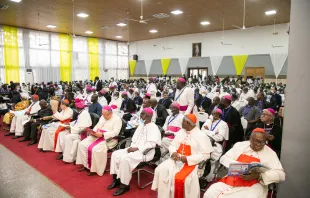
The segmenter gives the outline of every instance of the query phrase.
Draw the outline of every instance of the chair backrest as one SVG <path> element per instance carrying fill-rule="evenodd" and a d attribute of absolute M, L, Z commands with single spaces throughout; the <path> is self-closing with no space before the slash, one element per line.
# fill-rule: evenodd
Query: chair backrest
<path fill-rule="evenodd" d="M 246 129 L 248 124 L 248 121 L 243 117 L 241 117 L 241 123 L 243 127 L 243 129 Z"/>
<path fill-rule="evenodd" d="M 77 110 L 76 109 L 72 109 L 73 111 L 73 116 L 72 121 L 73 121 L 77 120 L 78 114 L 79 114 Z"/>
<path fill-rule="evenodd" d="M 96 125 L 98 122 L 100 118 L 96 113 L 90 113 L 90 117 L 91 117 L 92 124 L 91 128 L 93 129 Z"/>
<path fill-rule="evenodd" d="M 161 127 L 157 125 L 159 130 L 161 134 L 161 140 L 163 138 L 165 134 L 165 130 Z"/>
<path fill-rule="evenodd" d="M 127 123 L 124 119 L 120 119 L 122 120 L 122 126 L 120 131 L 119 136 L 123 136 L 124 133 L 127 125 Z"/>

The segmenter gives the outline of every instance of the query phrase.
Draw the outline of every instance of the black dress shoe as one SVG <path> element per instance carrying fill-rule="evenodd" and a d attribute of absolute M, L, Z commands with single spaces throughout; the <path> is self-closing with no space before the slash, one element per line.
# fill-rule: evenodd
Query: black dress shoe
<path fill-rule="evenodd" d="M 21 140 L 18 141 L 20 142 L 24 142 L 30 140 L 29 138 L 25 138 Z"/>
<path fill-rule="evenodd" d="M 130 190 L 130 186 L 125 186 L 127 187 L 122 187 L 118 188 L 118 189 L 114 194 L 113 192 L 113 196 L 119 196 L 124 194 Z"/>
<path fill-rule="evenodd" d="M 61 154 L 59 154 L 56 159 L 57 160 L 62 160 L 63 159 L 63 155 Z"/>
<path fill-rule="evenodd" d="M 38 150 L 41 152 L 43 152 L 43 149 L 41 148 Z"/>
<path fill-rule="evenodd" d="M 15 134 L 13 133 L 11 133 L 9 132 L 4 135 L 6 136 L 10 136 Z"/>
<path fill-rule="evenodd" d="M 23 136 L 15 136 L 11 138 L 13 139 L 17 139 Z"/>
<path fill-rule="evenodd" d="M 82 167 L 77 170 L 80 172 L 85 171 L 87 169 L 84 167 Z"/>
<path fill-rule="evenodd" d="M 95 172 L 90 172 L 86 175 L 91 176 L 92 176 L 96 174 Z"/>
<path fill-rule="evenodd" d="M 110 185 L 109 185 L 107 189 L 110 190 L 119 186 L 120 186 L 120 179 L 114 179 L 113 183 Z"/>
<path fill-rule="evenodd" d="M 33 145 L 37 143 L 37 140 L 32 140 L 31 142 L 26 145 L 29 146 Z"/>

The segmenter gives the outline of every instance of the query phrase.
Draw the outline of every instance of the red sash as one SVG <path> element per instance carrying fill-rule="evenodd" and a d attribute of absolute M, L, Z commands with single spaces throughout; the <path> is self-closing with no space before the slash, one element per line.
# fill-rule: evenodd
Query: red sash
<path fill-rule="evenodd" d="M 219 181 L 231 186 L 238 187 L 250 187 L 255 184 L 260 182 L 258 180 L 254 180 L 248 181 L 245 180 L 239 176 L 227 176 L 225 177 Z M 260 162 L 260 159 L 250 156 L 243 154 L 242 154 L 238 157 L 237 161 L 243 163 L 241 162 L 247 163 L 256 162 Z"/>
<path fill-rule="evenodd" d="M 113 109 L 117 109 L 117 105 L 111 105 L 112 110 Z"/>
<path fill-rule="evenodd" d="M 57 141 L 59 133 L 65 130 L 65 127 L 59 126 L 56 131 L 55 133 L 54 142 L 54 152 L 56 149 Z M 59 121 L 63 124 L 64 123 L 70 122 L 71 121 L 70 117 L 69 119 L 63 121 Z"/>
<path fill-rule="evenodd" d="M 168 126 L 167 129 L 167 131 L 170 131 L 174 133 L 179 131 L 181 128 L 179 127 L 172 126 Z M 172 139 L 174 139 L 175 136 L 167 136 L 167 138 Z"/>
<path fill-rule="evenodd" d="M 174 188 L 175 186 L 174 198 L 184 198 L 184 186 L 186 177 L 195 169 L 196 165 L 190 166 L 187 165 L 189 164 L 184 164 L 183 168 L 175 175 L 175 183 Z M 182 150 L 184 152 L 183 155 L 188 156 L 192 155 L 191 154 L 191 146 L 183 144 L 181 144 L 178 149 L 177 152 L 177 153 L 182 154 Z"/>

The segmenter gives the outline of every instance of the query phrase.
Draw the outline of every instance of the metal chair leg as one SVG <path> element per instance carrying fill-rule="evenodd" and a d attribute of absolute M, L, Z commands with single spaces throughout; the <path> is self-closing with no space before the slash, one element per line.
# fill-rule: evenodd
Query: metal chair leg
<path fill-rule="evenodd" d="M 146 184 L 142 186 L 141 187 L 140 175 L 141 173 L 139 172 L 143 171 L 152 175 L 154 175 L 154 173 L 148 170 L 144 169 L 139 169 L 136 171 L 138 174 L 138 187 L 141 189 L 143 189 L 148 186 L 152 184 L 153 182 L 154 181 L 149 182 Z"/>

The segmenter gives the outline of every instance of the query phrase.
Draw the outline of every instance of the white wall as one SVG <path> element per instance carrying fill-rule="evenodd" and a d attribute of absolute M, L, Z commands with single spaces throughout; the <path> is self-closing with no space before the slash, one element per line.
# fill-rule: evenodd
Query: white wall
<path fill-rule="evenodd" d="M 201 33 L 155 39 L 140 41 L 130 44 L 130 55 L 138 54 L 140 60 L 150 60 L 164 58 L 187 58 L 192 56 L 192 43 L 202 43 L 202 57 L 215 56 L 223 56 L 243 54 L 259 54 L 282 53 L 288 53 L 288 33 L 287 35 L 288 24 L 280 24 L 276 26 L 276 31 L 279 35 L 273 35 L 274 28 L 273 25 L 269 26 L 254 27 L 246 30 L 233 30 L 225 31 L 224 42 L 232 44 L 231 46 L 225 46 L 221 45 L 222 36 L 222 32 Z M 284 46 L 280 48 L 274 48 L 270 45 Z M 163 47 L 168 48 L 174 48 L 170 49 L 164 50 Z"/>

